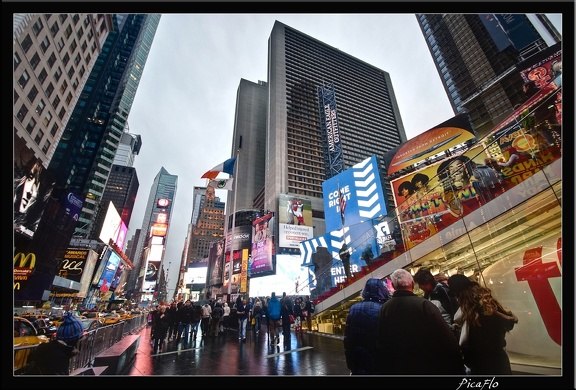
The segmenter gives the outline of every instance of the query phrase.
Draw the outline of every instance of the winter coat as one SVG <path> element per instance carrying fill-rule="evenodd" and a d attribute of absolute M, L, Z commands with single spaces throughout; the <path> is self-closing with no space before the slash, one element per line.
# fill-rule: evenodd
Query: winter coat
<path fill-rule="evenodd" d="M 378 374 L 380 357 L 376 342 L 378 333 L 378 320 L 380 311 L 382 304 L 390 298 L 390 294 L 380 279 L 369 279 L 366 284 L 362 294 L 363 301 L 357 303 L 351 306 L 346 319 L 346 325 L 344 335 L 344 347 L 347 366 L 353 375 L 374 375 Z"/>
<path fill-rule="evenodd" d="M 281 313 L 280 306 L 280 302 L 276 296 L 269 298 L 267 306 L 269 318 L 276 321 L 280 319 Z"/>
<path fill-rule="evenodd" d="M 469 324 L 467 341 L 461 345 L 465 363 L 471 370 L 471 375 L 512 375 L 509 358 L 505 350 L 506 342 L 505 337 L 506 333 L 512 329 L 517 321 L 517 317 L 499 311 L 499 312 L 489 316 L 481 313 L 479 318 L 480 326 L 476 326 Z"/>
<path fill-rule="evenodd" d="M 440 309 L 428 300 L 417 296 L 411 291 L 401 290 L 396 290 L 391 299 L 382 305 L 379 317 L 377 342 L 381 360 L 379 374 L 384 375 L 461 375 L 465 374 L 462 356 L 458 342 L 451 329 L 441 316 Z"/>
<path fill-rule="evenodd" d="M 28 375 L 69 375 L 69 371 L 70 359 L 74 356 L 79 353 L 78 349 L 68 345 L 62 341 L 54 340 L 47 343 L 39 344 L 29 355 L 28 362 L 34 362 L 35 364 L 34 371 L 27 372 Z"/>
<path fill-rule="evenodd" d="M 163 339 L 166 337 L 170 324 L 169 320 L 169 316 L 164 312 L 157 310 L 154 315 L 153 322 L 152 339 Z"/>

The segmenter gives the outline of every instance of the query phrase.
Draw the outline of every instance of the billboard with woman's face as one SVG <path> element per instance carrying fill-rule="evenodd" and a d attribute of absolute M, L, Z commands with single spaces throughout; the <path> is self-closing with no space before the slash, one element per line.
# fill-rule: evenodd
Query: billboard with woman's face
<path fill-rule="evenodd" d="M 54 184 L 51 177 L 38 159 L 33 157 L 26 161 L 14 159 L 14 192 L 13 196 L 14 216 L 14 230 L 30 238 L 32 238 L 37 228 L 53 188 Z"/>

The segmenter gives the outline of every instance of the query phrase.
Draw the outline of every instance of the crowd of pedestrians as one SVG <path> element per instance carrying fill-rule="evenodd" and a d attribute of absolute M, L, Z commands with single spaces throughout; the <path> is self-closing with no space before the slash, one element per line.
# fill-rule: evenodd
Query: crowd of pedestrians
<path fill-rule="evenodd" d="M 494 297 L 489 289 L 461 274 L 453 275 L 445 281 L 438 280 L 426 269 L 419 270 L 414 276 L 405 269 L 397 269 L 390 276 L 393 294 L 380 279 L 368 279 L 362 292 L 362 300 L 352 305 L 347 316 L 344 337 L 345 361 L 352 375 L 512 375 L 511 366 L 505 349 L 507 332 L 511 331 L 519 319 Z M 423 297 L 414 294 L 415 282 L 424 293 Z"/>
<path fill-rule="evenodd" d="M 510 361 L 505 350 L 507 332 L 512 330 L 519 319 L 492 296 L 491 291 L 465 276 L 458 274 L 444 280 L 436 279 L 428 269 L 422 268 L 414 275 L 403 269 L 396 270 L 389 276 L 392 290 L 379 278 L 368 279 L 361 293 L 362 300 L 351 306 L 347 316 L 343 340 L 346 363 L 352 375 L 511 375 Z M 245 343 L 249 330 L 257 337 L 265 324 L 270 346 L 290 345 L 292 329 L 298 334 L 304 327 L 311 330 L 311 317 L 315 310 L 313 302 L 307 297 L 291 297 L 284 293 L 279 299 L 273 291 L 270 297 L 249 298 L 240 294 L 232 306 L 220 300 L 210 301 L 200 305 L 189 301 L 160 305 L 153 310 L 150 319 L 152 345 L 155 353 L 162 352 L 166 340 L 175 340 L 185 347 L 196 340 L 199 325 L 202 337 L 217 337 L 232 329 L 231 318 L 237 320 L 238 340 Z M 415 284 L 423 293 L 422 297 L 414 292 Z"/>
<path fill-rule="evenodd" d="M 302 330 L 302 324 L 307 320 L 308 329 L 312 329 L 310 318 L 314 310 L 313 305 L 308 296 L 292 298 L 283 293 L 282 298 L 278 299 L 273 291 L 270 297 L 262 297 L 248 298 L 240 294 L 232 305 L 220 299 L 216 300 L 209 300 L 202 304 L 189 300 L 156 305 L 150 312 L 148 318 L 148 326 L 150 327 L 151 343 L 154 355 L 166 350 L 166 342 L 174 341 L 184 347 L 192 345 L 198 338 L 198 329 L 201 337 L 219 337 L 227 330 L 235 330 L 231 318 L 237 322 L 238 336 L 239 341 L 245 342 L 249 331 L 258 337 L 265 325 L 268 335 L 268 339 L 271 346 L 280 345 L 280 328 L 283 339 L 284 345 L 290 345 L 290 334 L 293 327 L 297 332 Z"/>

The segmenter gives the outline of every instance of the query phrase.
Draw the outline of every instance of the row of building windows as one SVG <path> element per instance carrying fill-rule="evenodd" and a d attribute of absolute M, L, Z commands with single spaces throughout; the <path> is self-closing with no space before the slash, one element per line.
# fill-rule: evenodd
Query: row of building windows
<path fill-rule="evenodd" d="M 74 96 L 72 92 L 68 91 L 68 81 L 63 79 L 59 88 L 60 95 L 51 97 L 55 88 L 51 81 L 45 88 L 44 84 L 48 78 L 48 73 L 44 67 L 38 69 L 42 62 L 39 50 L 32 54 L 28 64 L 38 79 L 27 93 L 28 103 L 36 107 L 34 112 L 40 116 L 45 112 L 46 102 L 42 97 L 37 103 L 35 100 L 39 94 L 37 86 L 41 88 L 44 94 L 48 99 L 52 99 L 51 103 L 53 111 L 58 112 L 58 117 L 62 122 L 67 112 L 66 106 L 59 107 L 62 100 L 60 96 L 65 96 L 64 101 L 68 108 L 72 103 Z M 62 59 L 62 65 L 67 66 L 74 54 L 73 63 L 67 71 L 67 76 L 72 82 L 73 89 L 77 90 L 79 83 L 79 78 L 75 77 L 75 68 L 78 68 L 78 75 L 82 78 L 87 70 L 82 62 L 81 53 L 74 53 L 77 48 L 77 41 L 73 38 L 69 43 L 67 50 Z M 52 44 L 48 35 L 41 36 L 44 30 L 44 25 L 42 17 L 38 17 L 31 26 L 31 32 L 38 41 L 40 48 L 48 66 L 52 70 L 57 61 L 56 52 L 47 53 Z M 59 53 L 66 46 L 65 42 L 71 37 L 73 29 L 70 24 L 65 27 L 63 33 L 64 37 L 56 38 L 60 28 L 58 23 L 64 25 L 68 18 L 68 14 L 61 14 L 51 25 L 50 34 L 56 41 L 56 48 Z M 45 128 L 52 126 L 49 133 L 52 138 L 57 135 L 59 127 L 58 122 L 51 125 L 53 114 L 49 110 L 41 121 Z M 28 69 L 23 69 L 17 82 L 23 92 L 32 78 Z M 23 53 L 27 54 L 33 46 L 33 40 L 30 34 L 26 34 L 20 44 Z M 20 122 L 26 121 L 26 115 L 29 111 L 27 103 L 23 103 L 16 116 Z M 30 134 L 38 124 L 36 119 L 31 119 L 23 125 Z M 59 65 L 53 72 L 53 79 L 58 83 L 62 78 L 63 72 Z M 18 68 L 22 61 L 18 52 L 14 50 L 14 71 Z M 34 137 L 35 142 L 40 145 L 45 132 L 39 130 Z M 42 150 L 46 153 L 51 145 L 51 140 L 46 140 L 42 146 Z M 44 19 L 49 23 L 54 19 L 51 14 L 45 14 Z M 80 40 L 85 33 L 81 25 L 77 35 Z M 81 44 L 82 52 L 86 52 L 88 46 L 86 40 Z M 72 19 L 76 25 L 81 17 L 76 13 Z M 87 65 L 91 60 L 91 53 L 86 53 L 85 60 Z M 87 35 L 87 42 L 94 38 L 91 29 Z M 19 93 L 14 90 L 14 105 L 18 101 Z M 84 26 L 90 26 L 90 18 L 86 15 Z M 96 42 L 92 43 L 92 53 L 97 49 Z"/>

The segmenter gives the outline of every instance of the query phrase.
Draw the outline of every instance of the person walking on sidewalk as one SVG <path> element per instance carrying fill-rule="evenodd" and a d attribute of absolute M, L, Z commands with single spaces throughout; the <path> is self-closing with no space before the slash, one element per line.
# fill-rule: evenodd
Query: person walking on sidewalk
<path fill-rule="evenodd" d="M 258 298 L 256 298 L 253 309 L 252 310 L 252 317 L 255 321 L 255 325 L 253 327 L 254 332 L 257 336 L 260 332 L 261 324 L 262 310 L 263 312 L 261 300 Z"/>
<path fill-rule="evenodd" d="M 239 338 L 242 342 L 246 342 L 246 331 L 248 315 L 247 301 L 244 297 L 237 306 L 238 330 L 239 328 Z"/>
<path fill-rule="evenodd" d="M 177 312 L 177 304 L 176 302 L 172 302 L 169 307 L 166 311 L 169 321 L 168 340 L 175 339 L 177 336 L 178 330 L 179 320 Z"/>
<path fill-rule="evenodd" d="M 212 312 L 211 306 L 207 303 L 205 303 L 202 307 L 202 315 L 201 322 L 200 327 L 201 325 L 202 336 L 207 336 L 209 332 L 210 320 L 211 310 Z"/>
<path fill-rule="evenodd" d="M 218 301 L 215 305 L 213 310 L 211 311 L 210 330 L 209 335 L 212 336 L 216 337 L 219 335 L 221 318 L 222 318 L 223 314 L 223 309 L 220 301 Z"/>
<path fill-rule="evenodd" d="M 278 328 L 281 315 L 281 304 L 279 300 L 276 296 L 275 292 L 272 292 L 269 300 L 268 301 L 268 305 L 269 329 L 269 333 L 270 345 L 279 344 L 279 339 Z"/>
<path fill-rule="evenodd" d="M 230 312 L 231 310 L 227 302 L 223 302 L 223 315 L 221 325 L 221 331 L 228 330 L 229 326 Z"/>
<path fill-rule="evenodd" d="M 302 331 L 303 311 L 304 304 L 301 297 L 297 297 L 295 300 L 293 307 L 294 319 L 295 319 L 294 328 L 296 333 L 300 332 Z"/>
<path fill-rule="evenodd" d="M 281 303 L 281 314 L 282 324 L 284 343 L 285 346 L 290 345 L 291 333 L 291 323 L 290 318 L 294 316 L 293 309 L 293 304 L 290 298 L 284 291 L 283 296 Z"/>
<path fill-rule="evenodd" d="M 178 333 L 176 337 L 176 341 L 178 344 L 183 336 L 184 341 L 183 345 L 187 346 L 189 338 L 189 330 L 191 322 L 192 322 L 193 310 L 191 303 L 189 299 L 185 301 L 184 305 L 180 307 L 177 311 L 177 315 L 179 322 L 178 329 Z"/>
<path fill-rule="evenodd" d="M 160 305 L 158 310 L 155 313 L 153 320 L 153 334 L 152 338 L 154 342 L 153 349 L 153 353 L 156 354 L 162 351 L 164 344 L 165 339 L 170 325 L 168 316 L 166 313 L 166 305 Z"/>
<path fill-rule="evenodd" d="M 315 310 L 315 306 L 313 302 L 309 299 L 309 296 L 305 296 L 304 299 L 304 304 L 303 315 L 306 321 L 307 327 L 308 332 L 312 332 L 312 314 L 313 314 Z"/>
<path fill-rule="evenodd" d="M 200 326 L 202 318 L 202 307 L 198 305 L 193 305 L 193 314 L 191 326 L 191 334 L 192 342 L 195 342 L 197 337 L 198 330 Z"/>

